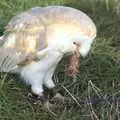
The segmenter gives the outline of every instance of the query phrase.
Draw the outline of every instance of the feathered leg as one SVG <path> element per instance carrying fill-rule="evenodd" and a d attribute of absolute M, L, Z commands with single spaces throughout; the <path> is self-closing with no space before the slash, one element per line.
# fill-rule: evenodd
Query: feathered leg
<path fill-rule="evenodd" d="M 47 55 L 37 63 L 33 63 L 23 68 L 22 73 L 21 71 L 21 75 L 25 78 L 24 79 L 27 83 L 31 85 L 31 89 L 34 94 L 37 95 L 39 96 L 37 97 L 41 97 L 45 94 L 42 93 L 44 92 L 43 88 L 43 84 L 44 84 L 48 87 L 51 88 L 55 86 L 52 80 L 52 76 L 55 69 L 55 67 L 60 60 L 61 60 L 62 56 L 60 53 L 52 50 L 53 51 L 48 51 Z"/>
<path fill-rule="evenodd" d="M 56 66 L 57 65 L 53 65 L 53 67 L 47 71 L 46 75 L 45 76 L 44 82 L 45 88 L 46 86 L 49 90 L 50 89 L 55 87 L 54 81 L 53 83 L 52 77 L 54 73 Z"/>

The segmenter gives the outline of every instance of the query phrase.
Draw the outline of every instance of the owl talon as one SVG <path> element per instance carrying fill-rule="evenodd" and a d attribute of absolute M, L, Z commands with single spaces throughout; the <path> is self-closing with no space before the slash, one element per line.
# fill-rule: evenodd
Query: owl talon
<path fill-rule="evenodd" d="M 33 97 L 32 93 L 28 93 L 27 97 L 28 96 L 29 97 Z"/>
<path fill-rule="evenodd" d="M 50 91 L 48 91 L 51 97 L 57 96 L 55 95 L 58 93 L 60 93 L 62 95 L 63 94 L 60 88 L 61 87 L 55 87 L 51 89 L 48 90 Z"/>
<path fill-rule="evenodd" d="M 45 96 L 46 95 L 37 95 L 32 93 L 28 93 L 28 97 L 29 97 L 35 100 L 36 101 L 38 101 L 34 103 L 36 104 L 40 102 L 44 103 L 47 99 Z"/>

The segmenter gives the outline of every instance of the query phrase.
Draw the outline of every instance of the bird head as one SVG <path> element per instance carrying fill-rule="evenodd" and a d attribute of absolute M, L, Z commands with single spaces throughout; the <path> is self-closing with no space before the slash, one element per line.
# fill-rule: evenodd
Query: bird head
<path fill-rule="evenodd" d="M 82 57 L 86 57 L 91 47 L 92 43 L 94 39 L 92 39 L 86 36 L 83 36 L 79 37 L 79 39 L 73 41 L 75 53 L 76 51 L 77 50 Z"/>
<path fill-rule="evenodd" d="M 71 77 L 76 76 L 77 73 L 79 73 L 79 68 L 80 62 L 79 64 L 80 60 L 80 55 L 83 57 L 87 56 L 88 53 L 91 47 L 91 45 L 94 39 L 88 38 L 90 37 L 83 36 L 79 39 L 81 40 L 77 40 L 73 42 L 74 46 L 74 53 L 71 57 L 70 55 L 69 64 L 69 65 L 67 69 L 67 75 Z"/>

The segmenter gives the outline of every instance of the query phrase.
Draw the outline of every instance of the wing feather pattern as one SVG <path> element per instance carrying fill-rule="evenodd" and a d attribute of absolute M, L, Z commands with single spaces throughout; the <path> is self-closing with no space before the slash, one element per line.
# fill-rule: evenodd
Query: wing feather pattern
<path fill-rule="evenodd" d="M 27 13 L 24 13 L 14 17 L 13 18 L 9 23 L 6 28 L 5 34 L 3 38 L 2 39 L 4 40 L 4 44 L 0 48 L 0 70 L 5 72 L 9 72 L 14 69 L 17 65 L 20 66 L 26 65 L 27 64 L 31 62 L 36 60 L 37 58 L 37 50 L 41 50 L 47 47 L 47 43 L 45 41 L 45 27 L 42 21 L 36 17 L 31 15 Z"/>
<path fill-rule="evenodd" d="M 4 49 L 5 48 L 0 48 L 0 71 L 8 72 L 13 70 L 16 66 L 18 64 L 24 61 L 24 59 L 25 61 L 28 55 L 26 53 L 22 53 L 20 50 L 20 52 L 16 51 L 13 49 L 8 48 Z"/>

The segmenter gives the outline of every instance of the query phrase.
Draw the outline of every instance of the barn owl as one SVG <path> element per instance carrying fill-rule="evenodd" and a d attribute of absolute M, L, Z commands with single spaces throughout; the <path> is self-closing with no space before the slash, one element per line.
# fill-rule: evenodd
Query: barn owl
<path fill-rule="evenodd" d="M 70 65 L 68 69 L 68 75 L 74 75 L 77 71 L 76 66 L 76 56 L 86 56 L 89 51 L 94 40 L 96 36 L 96 27 L 93 21 L 86 14 L 79 10 L 70 7 L 60 6 L 49 6 L 45 7 L 38 7 L 32 8 L 27 11 L 20 14 L 12 18 L 8 24 L 5 28 L 5 32 L 0 38 L 0 71 L 7 72 L 19 74 L 24 81 L 31 86 L 31 92 L 40 97 L 44 96 L 44 90 L 43 85 L 50 89 L 55 87 L 54 81 L 53 83 L 52 77 L 57 65 L 64 55 L 72 55 L 70 59 Z"/>

